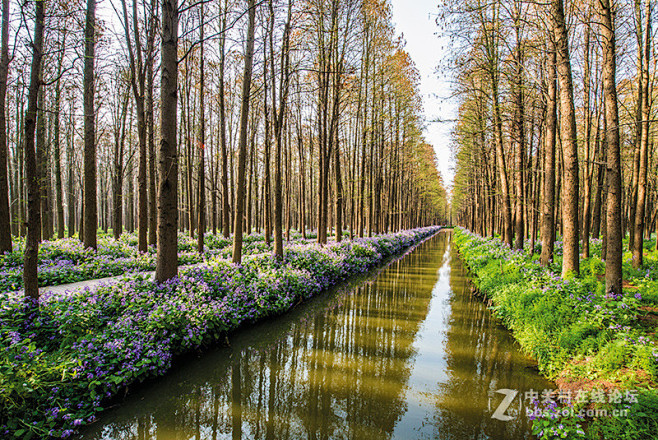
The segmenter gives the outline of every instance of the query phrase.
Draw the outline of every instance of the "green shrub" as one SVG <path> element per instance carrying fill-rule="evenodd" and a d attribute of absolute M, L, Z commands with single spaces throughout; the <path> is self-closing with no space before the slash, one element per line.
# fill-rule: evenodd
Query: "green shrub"
<path fill-rule="evenodd" d="M 493 301 L 493 311 L 513 333 L 525 352 L 537 359 L 540 372 L 552 379 L 562 375 L 575 379 L 599 379 L 617 383 L 624 389 L 646 383 L 647 376 L 653 380 L 658 372 L 658 352 L 654 330 L 650 334 L 638 320 L 643 303 L 658 304 L 658 272 L 652 264 L 658 260 L 658 252 L 649 252 L 646 260 L 649 265 L 640 269 L 632 268 L 628 251 L 624 256 L 624 278 L 632 281 L 638 289 L 626 289 L 623 293 L 607 294 L 601 275 L 605 272 L 605 264 L 599 256 L 601 247 L 600 240 L 592 240 L 592 257 L 582 261 L 582 274 L 578 277 L 572 275 L 564 279 L 559 276 L 562 243 L 557 241 L 555 261 L 547 267 L 541 267 L 536 258 L 525 252 L 510 249 L 497 239 L 481 237 L 459 228 L 455 228 L 455 242 L 464 261 L 475 277 L 474 282 L 484 295 Z M 611 433 L 624 432 L 625 438 L 653 438 L 640 436 L 655 424 L 656 407 L 650 417 L 641 412 L 655 404 L 656 392 L 650 389 L 646 394 L 635 416 L 615 421 L 595 419 L 596 428 L 589 433 L 605 433 L 604 438 L 619 438 Z M 550 419 L 536 420 L 537 434 L 544 439 L 565 434 L 569 438 L 578 438 L 578 425 L 562 423 L 563 430 Z"/>

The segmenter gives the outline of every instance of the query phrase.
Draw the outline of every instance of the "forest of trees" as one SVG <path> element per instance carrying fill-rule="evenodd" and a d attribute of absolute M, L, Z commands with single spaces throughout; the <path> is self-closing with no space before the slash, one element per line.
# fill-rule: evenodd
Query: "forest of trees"
<path fill-rule="evenodd" d="M 140 252 L 155 244 L 158 253 L 156 279 L 162 282 L 177 274 L 177 231 L 186 231 L 198 239 L 198 250 L 203 253 L 205 232 L 233 237 L 233 262 L 241 262 L 242 235 L 261 231 L 279 258 L 291 230 L 316 230 L 318 243 L 323 244 L 333 235 L 339 241 L 347 230 L 351 238 L 442 222 L 448 216 L 447 195 L 437 168 L 434 150 L 423 138 L 422 104 L 418 90 L 419 76 L 401 40 L 395 38 L 389 3 L 383 0 L 198 0 L 32 0 L 24 2 L 3 0 L 0 76 L 0 252 L 12 250 L 12 237 L 25 237 L 24 283 L 26 297 L 38 298 L 36 269 L 39 241 L 78 236 L 86 247 L 96 248 L 99 230 L 120 237 L 123 231 L 137 231 Z M 592 156 L 599 153 L 592 142 Z"/>
<path fill-rule="evenodd" d="M 643 243 L 657 227 L 658 191 L 653 129 L 656 63 L 652 24 L 656 13 L 651 0 L 604 0 L 576 1 L 550 0 L 549 5 L 517 0 L 486 2 L 470 0 L 443 3 L 441 24 L 449 30 L 457 50 L 455 79 L 460 105 L 454 140 L 457 163 L 452 209 L 461 224 L 482 235 L 499 234 L 507 245 L 520 249 L 541 240 L 541 263 L 545 265 L 554 259 L 554 239 L 562 241 L 562 275 L 578 274 L 580 258 L 590 257 L 590 238 L 602 238 L 606 273 L 606 291 L 621 293 L 623 239 L 628 233 L 635 268 L 643 265 Z"/>

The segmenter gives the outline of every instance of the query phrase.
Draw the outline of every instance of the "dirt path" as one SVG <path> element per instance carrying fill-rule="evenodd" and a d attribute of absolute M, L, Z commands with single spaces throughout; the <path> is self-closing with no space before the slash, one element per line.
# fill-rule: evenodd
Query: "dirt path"
<path fill-rule="evenodd" d="M 70 294 L 80 290 L 87 289 L 94 291 L 100 287 L 105 286 L 119 282 L 123 280 L 139 276 L 144 277 L 154 277 L 156 271 L 149 271 L 145 272 L 139 272 L 125 273 L 120 275 L 65 284 L 39 287 L 39 291 L 41 298 Z M 201 263 L 195 265 L 179 266 L 179 272 L 199 266 L 206 263 Z M 23 289 L 14 292 L 18 295 L 23 295 Z"/>

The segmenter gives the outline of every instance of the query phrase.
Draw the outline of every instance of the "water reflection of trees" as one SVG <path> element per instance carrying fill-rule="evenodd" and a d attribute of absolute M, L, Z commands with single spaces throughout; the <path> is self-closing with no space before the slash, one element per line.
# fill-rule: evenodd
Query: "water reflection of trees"
<path fill-rule="evenodd" d="M 374 280 L 364 282 L 347 294 L 341 294 L 321 307 L 298 313 L 288 322 L 277 327 L 259 326 L 262 337 L 246 345 L 215 351 L 188 365 L 148 388 L 108 416 L 107 424 L 86 437 L 92 438 L 131 439 L 299 439 L 378 439 L 390 437 L 396 421 L 407 410 L 403 391 L 410 374 L 410 357 L 414 355 L 413 340 L 427 312 L 445 239 L 439 236 L 403 259 L 394 262 Z"/>
<path fill-rule="evenodd" d="M 471 294 L 471 285 L 458 254 L 452 250 L 450 284 L 452 292 L 450 299 L 451 310 L 447 326 L 446 354 L 448 381 L 439 385 L 440 391 L 433 422 L 437 439 L 502 439 L 525 438 L 530 428 L 522 407 L 524 393 L 531 389 L 540 390 L 551 387 L 551 383 L 538 376 L 532 367 L 531 361 L 521 354 L 518 346 L 508 331 L 504 329 L 480 299 Z M 515 389 L 520 392 L 506 413 L 518 413 L 516 419 L 506 422 L 491 418 L 492 413 L 504 397 L 494 391 L 503 388 Z M 491 395 L 491 409 L 488 409 L 488 400 Z"/>

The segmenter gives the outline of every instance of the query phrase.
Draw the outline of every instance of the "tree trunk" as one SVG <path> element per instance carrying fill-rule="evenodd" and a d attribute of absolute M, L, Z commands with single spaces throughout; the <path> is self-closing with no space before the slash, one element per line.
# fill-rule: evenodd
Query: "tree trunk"
<path fill-rule="evenodd" d="M 62 39 L 60 57 L 58 63 L 58 78 L 56 83 L 55 98 L 54 127 L 53 140 L 55 172 L 55 190 L 56 200 L 57 222 L 57 237 L 60 239 L 64 238 L 65 231 L 62 187 L 61 164 L 61 148 L 60 141 L 61 119 L 60 111 L 61 109 L 61 78 L 66 45 L 66 33 L 64 32 Z"/>
<path fill-rule="evenodd" d="M 157 32 L 157 6 L 158 0 L 151 0 L 151 13 L 149 31 L 147 45 L 146 74 L 146 116 L 149 158 L 148 159 L 149 176 L 148 183 L 148 208 L 149 212 L 148 239 L 148 245 L 156 245 L 157 239 L 157 194 L 156 190 L 157 184 L 156 163 L 154 105 L 154 85 L 155 39 Z"/>
<path fill-rule="evenodd" d="M 10 216 L 9 192 L 8 179 L 8 152 L 7 135 L 6 112 L 6 100 L 9 62 L 9 25 L 10 5 L 9 0 L 3 0 L 1 44 L 0 53 L 0 254 L 7 252 L 11 252 L 12 248 Z"/>
<path fill-rule="evenodd" d="M 44 110 L 46 104 L 44 88 L 42 87 L 39 92 L 38 99 L 38 110 L 37 115 L 36 138 L 37 170 L 40 176 L 41 214 L 42 223 L 40 240 L 50 240 L 52 237 L 52 220 L 50 200 L 51 201 L 49 150 L 49 143 L 46 142 L 46 114 Z"/>
<path fill-rule="evenodd" d="M 243 79 L 240 128 L 238 151 L 238 167 L 237 174 L 235 207 L 233 248 L 232 263 L 241 263 L 242 256 L 243 224 L 245 181 L 245 175 L 248 134 L 249 112 L 251 88 L 251 81 L 253 62 L 255 23 L 255 0 L 248 0 L 248 12 L 249 20 L 247 34 L 247 39 Z"/>
<path fill-rule="evenodd" d="M 283 259 L 283 238 L 282 215 L 283 210 L 282 189 L 282 134 L 284 121 L 286 113 L 286 107 L 289 90 L 290 75 L 289 66 L 289 54 L 290 26 L 292 11 L 292 0 L 288 4 L 288 15 L 284 30 L 281 54 L 281 63 L 279 99 L 279 107 L 277 111 L 275 100 L 273 100 L 273 113 L 275 117 L 275 137 L 276 145 L 275 158 L 274 219 L 274 257 L 277 259 Z M 273 98 L 276 94 L 275 80 L 273 37 L 274 29 L 274 12 L 272 0 L 269 1 L 270 17 L 270 59 L 272 74 L 273 86 L 272 90 Z"/>
<path fill-rule="evenodd" d="M 199 117 L 199 142 L 198 144 L 199 158 L 197 182 L 198 188 L 197 200 L 198 206 L 198 228 L 197 249 L 199 253 L 204 253 L 204 238 L 206 225 L 205 222 L 205 162 L 205 65 L 204 50 L 205 24 L 204 3 L 201 4 L 200 46 L 200 63 L 199 70 L 200 74 L 199 93 L 200 114 Z"/>
<path fill-rule="evenodd" d="M 546 124 L 544 160 L 544 175 L 542 204 L 541 213 L 542 211 L 541 227 L 542 249 L 540 259 L 541 264 L 545 266 L 549 264 L 553 259 L 553 255 L 555 231 L 555 221 L 554 217 L 555 207 L 555 156 L 557 121 L 557 98 L 556 75 L 556 55 L 553 43 L 549 41 L 550 49 L 549 48 L 548 73 L 548 84 L 546 118 Z"/>
<path fill-rule="evenodd" d="M 524 110 L 523 77 L 523 52 L 521 38 L 519 34 L 519 26 L 517 22 L 515 26 L 517 37 L 517 46 L 515 52 L 515 66 L 516 70 L 515 75 L 515 84 L 514 89 L 515 103 L 513 129 L 513 135 L 516 146 L 516 202 L 515 225 L 515 242 L 514 247 L 517 249 L 523 249 L 525 236 L 524 225 L 524 192 L 525 144 Z"/>
<path fill-rule="evenodd" d="M 129 100 L 127 90 L 123 100 L 120 114 L 118 124 L 115 129 L 115 152 L 114 165 L 113 188 L 113 230 L 114 238 L 118 240 L 123 231 L 123 177 L 125 169 L 124 166 L 124 151 L 126 131 L 126 120 L 128 101 Z"/>
<path fill-rule="evenodd" d="M 579 214 L 578 210 L 579 200 L 578 151 L 573 92 L 572 73 L 566 25 L 562 0 L 553 0 L 551 7 L 557 59 L 557 75 L 560 88 L 559 96 L 561 121 L 560 125 L 563 160 L 562 208 L 563 236 L 563 258 L 562 273 L 563 277 L 570 273 L 579 274 Z"/>
<path fill-rule="evenodd" d="M 335 238 L 336 242 L 341 242 L 343 233 L 343 192 L 340 159 L 338 136 L 337 129 L 335 136 L 334 155 L 335 186 L 335 194 L 336 198 L 335 203 Z M 336 118 L 339 116 L 335 114 Z M 337 119 L 336 124 L 337 126 Z"/>
<path fill-rule="evenodd" d="M 35 23 L 32 44 L 32 57 L 29 88 L 28 93 L 28 107 L 25 119 L 25 171 L 27 183 L 28 204 L 27 234 L 25 247 L 23 279 L 25 298 L 36 303 L 39 299 L 37 266 L 38 262 L 38 253 L 41 217 L 40 212 L 40 195 L 39 176 L 37 170 L 35 143 L 35 137 L 38 93 L 40 86 L 43 40 L 45 17 L 45 1 L 35 1 Z"/>
<path fill-rule="evenodd" d="M 95 22 L 96 0 L 87 0 L 87 10 L 85 28 L 84 90 L 84 210 L 84 237 L 83 241 L 85 248 L 97 249 L 97 211 L 96 188 L 96 156 L 95 133 L 95 118 L 94 95 L 95 90 L 94 71 L 95 49 Z"/>
<path fill-rule="evenodd" d="M 270 245 L 272 231 L 271 198 L 271 147 L 270 114 L 269 107 L 268 66 L 266 61 L 263 66 L 263 91 L 264 131 L 264 180 L 263 184 L 264 210 L 264 236 L 266 244 Z M 267 44 L 263 44 L 263 58 L 267 60 Z"/>
<path fill-rule="evenodd" d="M 71 165 L 75 161 L 74 148 L 75 118 L 73 117 L 74 111 L 74 101 L 70 99 L 69 118 L 69 127 L 67 143 L 67 163 L 69 164 L 67 172 L 67 187 L 68 221 L 68 238 L 74 237 L 76 223 L 75 202 L 76 202 L 73 169 Z"/>
<path fill-rule="evenodd" d="M 228 180 L 228 149 L 226 131 L 225 89 L 225 80 L 224 82 L 225 70 L 226 36 L 223 31 L 220 37 L 219 85 L 219 97 L 220 139 L 222 154 L 222 173 L 221 177 L 222 189 L 222 228 L 223 236 L 228 238 L 230 233 L 230 196 Z M 225 1 L 222 16 L 222 30 L 226 30 L 227 3 Z"/>
<path fill-rule="evenodd" d="M 642 98 L 641 105 L 641 130 L 639 160 L 639 167 L 636 205 L 634 222 L 633 249 L 632 265 L 636 268 L 643 266 L 643 257 L 647 188 L 647 180 L 649 161 L 649 120 L 651 116 L 650 111 L 649 88 L 649 65 L 651 54 L 651 0 L 646 0 L 646 24 L 644 34 L 644 57 L 645 61 L 642 66 L 641 77 Z M 634 203 L 630 199 L 629 203 Z"/>
<path fill-rule="evenodd" d="M 159 178 L 157 236 L 157 258 L 155 280 L 161 283 L 177 276 L 178 269 L 177 248 L 178 194 L 178 155 L 177 140 L 178 68 L 178 0 L 162 0 L 161 67 L 161 139 L 160 143 L 158 169 Z"/>
<path fill-rule="evenodd" d="M 602 80 L 605 105 L 607 156 L 607 201 L 606 244 L 605 258 L 606 266 L 606 292 L 620 294 L 622 293 L 622 252 L 621 205 L 621 166 L 617 94 L 616 87 L 616 47 L 613 17 L 611 0 L 599 0 L 599 11 L 601 18 L 600 32 L 602 40 L 603 58 Z"/>
<path fill-rule="evenodd" d="M 590 21 L 590 15 L 588 10 L 585 33 L 584 56 L 584 77 L 583 98 L 585 151 L 585 184 L 583 197 L 584 199 L 583 209 L 582 234 L 582 254 L 583 258 L 589 258 L 590 254 L 589 241 L 590 236 L 591 196 L 592 177 L 593 169 L 591 147 L 591 122 L 590 99 Z"/>

